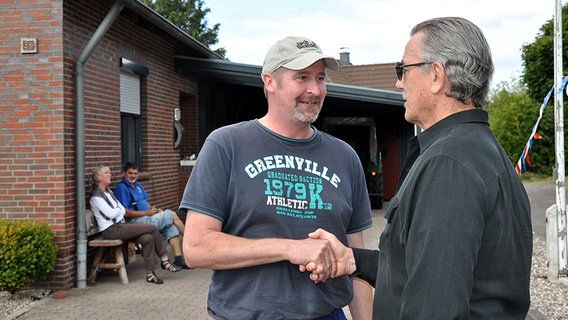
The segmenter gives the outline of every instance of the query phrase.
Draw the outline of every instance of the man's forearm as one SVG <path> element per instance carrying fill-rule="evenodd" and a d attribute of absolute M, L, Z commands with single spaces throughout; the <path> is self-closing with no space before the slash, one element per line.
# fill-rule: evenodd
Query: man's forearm
<path fill-rule="evenodd" d="M 353 300 L 349 304 L 349 309 L 354 320 L 369 320 L 372 318 L 373 300 L 373 289 L 369 284 L 362 280 L 357 278 L 353 280 L 354 293 Z M 347 234 L 348 245 L 353 248 L 365 248 L 362 232 L 351 234 Z"/>
<path fill-rule="evenodd" d="M 368 282 L 371 286 L 375 287 L 377 277 L 378 269 L 379 254 L 379 250 L 375 250 L 358 248 L 352 248 L 355 261 L 356 265 L 356 270 L 353 275 Z"/>
<path fill-rule="evenodd" d="M 135 218 L 145 216 L 147 215 L 147 211 L 138 211 L 134 210 L 126 209 L 126 213 L 125 216 L 129 218 Z"/>

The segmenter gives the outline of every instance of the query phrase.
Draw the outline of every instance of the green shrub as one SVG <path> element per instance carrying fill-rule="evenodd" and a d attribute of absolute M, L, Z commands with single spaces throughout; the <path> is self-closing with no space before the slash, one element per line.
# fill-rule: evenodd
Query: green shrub
<path fill-rule="evenodd" d="M 53 270 L 57 254 L 57 247 L 54 241 L 54 234 L 49 225 L 45 223 L 38 223 L 27 220 L 18 220 L 14 221 L 0 220 L 0 290 L 4 291 L 8 291 L 13 294 L 27 283 L 33 280 L 44 280 L 49 272 Z"/>

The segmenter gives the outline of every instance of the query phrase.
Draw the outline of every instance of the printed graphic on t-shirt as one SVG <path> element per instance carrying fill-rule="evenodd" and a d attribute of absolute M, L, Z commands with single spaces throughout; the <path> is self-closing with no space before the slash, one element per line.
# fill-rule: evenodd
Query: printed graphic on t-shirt
<path fill-rule="evenodd" d="M 304 219 L 316 219 L 315 210 L 332 211 L 332 203 L 326 201 L 322 195 L 325 187 L 337 189 L 341 181 L 340 177 L 336 173 L 330 172 L 326 166 L 320 166 L 317 162 L 296 156 L 282 155 L 272 155 L 257 159 L 245 166 L 245 171 L 251 179 L 262 178 L 265 187 L 266 205 L 275 207 L 277 214 Z M 297 172 L 291 174 L 289 170 L 296 170 Z M 278 169 L 286 169 L 286 171 Z"/>

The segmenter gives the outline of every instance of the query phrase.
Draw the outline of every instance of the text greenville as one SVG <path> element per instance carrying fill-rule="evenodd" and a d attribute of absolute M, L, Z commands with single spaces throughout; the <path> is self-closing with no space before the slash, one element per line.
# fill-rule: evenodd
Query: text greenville
<path fill-rule="evenodd" d="M 254 178 L 259 174 L 267 170 L 278 169 L 282 168 L 299 170 L 313 174 L 320 177 L 325 180 L 329 181 L 336 189 L 341 180 L 335 173 L 329 174 L 329 169 L 324 166 L 320 170 L 318 163 L 310 160 L 295 156 L 281 155 L 271 155 L 273 156 L 268 156 L 255 160 L 246 166 L 245 170 L 250 178 Z"/>

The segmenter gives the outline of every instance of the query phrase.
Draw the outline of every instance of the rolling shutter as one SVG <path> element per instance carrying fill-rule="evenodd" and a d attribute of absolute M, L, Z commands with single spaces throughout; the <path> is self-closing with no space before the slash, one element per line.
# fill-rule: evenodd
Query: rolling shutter
<path fill-rule="evenodd" d="M 123 113 L 127 113 L 131 114 L 140 115 L 140 76 L 136 74 L 122 71 L 120 74 L 120 111 Z"/>

